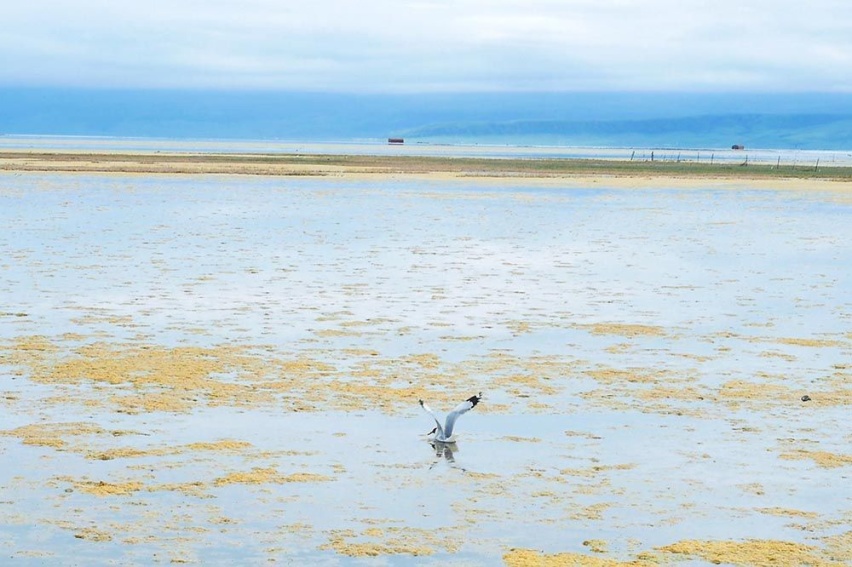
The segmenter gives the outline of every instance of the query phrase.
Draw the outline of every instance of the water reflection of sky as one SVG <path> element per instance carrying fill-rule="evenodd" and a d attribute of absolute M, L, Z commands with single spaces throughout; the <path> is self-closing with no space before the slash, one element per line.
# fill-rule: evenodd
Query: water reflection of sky
<path fill-rule="evenodd" d="M 352 540 L 369 538 L 371 528 L 406 528 L 436 553 L 425 561 L 456 559 L 491 565 L 510 547 L 584 552 L 583 540 L 605 539 L 614 558 L 684 539 L 774 538 L 800 542 L 836 533 L 852 500 L 840 469 L 778 458 L 788 447 L 848 452 L 847 406 L 801 405 L 732 406 L 701 398 L 668 401 L 666 413 L 630 398 L 631 392 L 597 383 L 587 372 L 600 368 L 659 369 L 710 391 L 728 381 L 788 377 L 790 386 L 819 396 L 821 381 L 848 363 L 852 251 L 848 206 L 814 194 L 766 191 L 570 190 L 386 182 L 353 183 L 340 180 L 221 177 L 19 175 L 0 177 L 1 294 L 0 343 L 22 336 L 80 333 L 78 340 L 138 341 L 164 345 L 262 344 L 281 352 L 329 352 L 345 367 L 348 349 L 374 350 L 382 360 L 430 352 L 445 366 L 472 364 L 496 352 L 520 358 L 557 357 L 577 364 L 572 374 L 555 378 L 547 412 L 489 382 L 501 374 L 478 377 L 486 383 L 484 404 L 462 418 L 451 461 L 428 444 L 422 435 L 432 424 L 415 404 L 394 411 L 286 412 L 274 407 L 203 407 L 186 414 L 152 413 L 129 415 L 51 401 L 64 387 L 34 384 L 0 365 L 10 396 L 0 413 L 0 430 L 41 422 L 91 422 L 105 429 L 135 432 L 114 441 L 124 447 L 157 448 L 224 439 L 250 440 L 251 452 L 93 460 L 76 451 L 22 444 L 16 437 L 0 436 L 0 454 L 9 465 L 0 471 L 0 511 L 9 521 L 0 548 L 23 564 L 43 561 L 37 550 L 70 564 L 107 558 L 144 562 L 179 558 L 206 563 L 264 563 L 272 557 L 345 564 L 352 560 L 325 547 L 335 530 L 353 530 Z M 201 480 L 207 488 L 199 496 L 164 489 L 106 498 L 84 494 L 59 477 L 119 480 L 141 478 L 152 487 Z M 212 486 L 225 473 L 256 467 L 324 475 L 330 481 Z M 666 334 L 635 339 L 589 332 L 587 327 L 604 321 L 659 326 Z M 116 535 L 108 542 L 74 537 L 66 524 L 91 525 Z M 818 348 L 775 341 L 788 338 L 827 338 L 839 343 Z M 815 521 L 761 513 L 770 507 L 816 513 Z M 425 536 L 448 530 L 458 547 L 448 551 Z M 326 333 L 351 323 L 357 323 L 357 334 Z M 409 563 L 411 555 L 390 556 L 387 563 Z"/>

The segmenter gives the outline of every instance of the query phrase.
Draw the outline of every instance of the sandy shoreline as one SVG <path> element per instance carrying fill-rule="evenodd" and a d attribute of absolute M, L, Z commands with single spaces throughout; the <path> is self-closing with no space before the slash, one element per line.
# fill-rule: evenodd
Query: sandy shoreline
<path fill-rule="evenodd" d="M 817 172 L 789 167 L 777 171 L 765 166 L 742 167 L 723 165 L 712 168 L 690 164 L 587 160 L 521 159 L 335 155 L 182 154 L 15 151 L 0 151 L 0 172 L 38 172 L 197 175 L 243 175 L 340 178 L 356 181 L 399 179 L 442 182 L 456 180 L 491 186 L 522 183 L 538 186 L 577 188 L 603 187 L 621 189 L 665 188 L 772 189 L 849 192 L 852 188 L 852 168 L 831 168 Z"/>

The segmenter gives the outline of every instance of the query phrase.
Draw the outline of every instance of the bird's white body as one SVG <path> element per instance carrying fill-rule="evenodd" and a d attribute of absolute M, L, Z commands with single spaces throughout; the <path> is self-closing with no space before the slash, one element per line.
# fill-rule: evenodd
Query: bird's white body
<path fill-rule="evenodd" d="M 430 408 L 421 399 L 419 402 L 422 408 L 431 415 L 437 425 L 429 434 L 434 442 L 447 443 L 453 443 L 455 440 L 453 433 L 455 422 L 459 417 L 477 405 L 483 395 L 480 393 L 468 399 L 456 406 L 447 416 L 443 426 Z"/>

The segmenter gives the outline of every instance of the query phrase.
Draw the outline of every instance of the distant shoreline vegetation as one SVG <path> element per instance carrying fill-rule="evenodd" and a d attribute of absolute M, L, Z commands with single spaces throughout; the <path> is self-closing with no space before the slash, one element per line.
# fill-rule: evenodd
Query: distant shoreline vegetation
<path fill-rule="evenodd" d="M 491 93 L 367 94 L 215 91 L 44 89 L 0 88 L 0 135 L 35 135 L 141 137 L 191 139 L 303 140 L 307 141 L 406 138 L 406 142 L 586 146 L 696 148 L 729 148 L 733 144 L 762 148 L 852 151 L 852 94 L 830 93 L 763 94 L 759 93 Z"/>
<path fill-rule="evenodd" d="M 577 176 L 601 176 L 736 179 L 817 179 L 848 182 L 852 181 L 852 167 L 784 164 L 775 165 L 761 164 L 636 159 L 536 159 L 524 158 L 502 159 L 441 156 L 400 156 L 308 154 L 221 154 L 105 152 L 48 152 L 1 150 L 0 155 L 0 171 L 27 172 L 186 174 L 223 174 L 285 176 L 397 175 L 444 174 L 465 178 L 544 179 Z"/>

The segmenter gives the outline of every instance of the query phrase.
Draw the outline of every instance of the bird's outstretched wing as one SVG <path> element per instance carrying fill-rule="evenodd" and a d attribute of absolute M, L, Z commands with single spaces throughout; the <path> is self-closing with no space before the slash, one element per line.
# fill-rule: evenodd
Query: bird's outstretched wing
<path fill-rule="evenodd" d="M 444 429 L 435 415 L 428 405 L 421 399 L 419 402 L 420 406 L 428 413 L 432 416 L 436 424 L 438 432 L 443 436 Z"/>
<path fill-rule="evenodd" d="M 451 437 L 456 420 L 462 415 L 470 410 L 478 404 L 482 396 L 481 391 L 479 394 L 470 398 L 459 404 L 447 415 L 443 432 L 446 437 L 447 438 Z"/>

